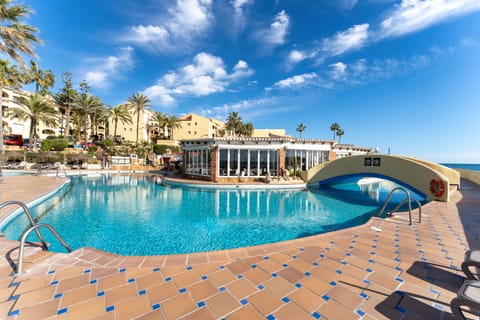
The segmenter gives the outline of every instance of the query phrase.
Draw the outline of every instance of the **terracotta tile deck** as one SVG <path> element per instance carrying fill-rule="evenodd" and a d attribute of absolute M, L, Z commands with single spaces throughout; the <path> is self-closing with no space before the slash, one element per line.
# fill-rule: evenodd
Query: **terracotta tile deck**
<path fill-rule="evenodd" d="M 275 319 L 452 319 L 449 304 L 464 279 L 460 267 L 465 249 L 480 247 L 479 226 L 480 187 L 463 180 L 461 190 L 454 192 L 449 203 L 433 202 L 423 207 L 421 224 L 408 225 L 406 217 L 401 216 L 390 220 L 372 219 L 367 224 L 349 229 L 281 243 L 223 251 L 170 256 L 138 257 L 119 256 L 89 248 L 83 248 L 68 254 L 47 253 L 33 247 L 27 248 L 25 259 L 26 274 L 18 277 L 11 276 L 18 255 L 18 242 L 0 238 L 0 318 L 13 319 Z M 60 186 L 65 180 L 46 177 L 27 176 L 7 177 L 0 182 L 0 202 L 13 199 L 29 202 Z M 4 216 L 15 207 L 0 209 L 0 216 Z"/>

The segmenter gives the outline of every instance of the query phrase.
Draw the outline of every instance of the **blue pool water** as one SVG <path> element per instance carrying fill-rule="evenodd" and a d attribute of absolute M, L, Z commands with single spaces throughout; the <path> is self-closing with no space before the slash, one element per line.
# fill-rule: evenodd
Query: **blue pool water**
<path fill-rule="evenodd" d="M 396 185 L 387 181 L 367 185 L 360 188 L 355 179 L 317 189 L 303 190 L 246 190 L 204 189 L 164 186 L 154 183 L 148 176 L 116 175 L 103 175 L 94 178 L 84 176 L 72 178 L 72 184 L 54 196 L 33 208 L 32 213 L 37 221 L 51 224 L 73 249 L 87 246 L 123 255 L 149 255 L 197 252 L 241 247 L 274 242 L 308 236 L 364 223 L 372 216 L 377 214 L 389 192 Z M 2 233 L 9 239 L 18 239 L 27 227 L 27 220 L 22 213 L 2 228 Z M 46 232 L 42 232 L 54 251 L 64 251 L 57 241 Z M 394 196 L 392 206 L 404 199 L 404 195 Z M 30 241 L 38 241 L 32 232 Z"/>

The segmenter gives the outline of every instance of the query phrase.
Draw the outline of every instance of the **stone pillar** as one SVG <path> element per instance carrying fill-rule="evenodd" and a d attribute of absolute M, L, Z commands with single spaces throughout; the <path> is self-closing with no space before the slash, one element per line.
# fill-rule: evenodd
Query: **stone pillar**
<path fill-rule="evenodd" d="M 217 172 L 218 172 L 217 164 L 217 160 L 219 155 L 218 146 L 214 146 L 211 150 L 211 159 L 210 166 L 211 178 L 213 182 L 218 182 Z"/>
<path fill-rule="evenodd" d="M 280 172 L 277 174 L 280 176 L 284 176 L 285 174 L 286 169 L 285 165 L 286 157 L 286 147 L 281 147 L 279 150 L 279 166 Z"/>

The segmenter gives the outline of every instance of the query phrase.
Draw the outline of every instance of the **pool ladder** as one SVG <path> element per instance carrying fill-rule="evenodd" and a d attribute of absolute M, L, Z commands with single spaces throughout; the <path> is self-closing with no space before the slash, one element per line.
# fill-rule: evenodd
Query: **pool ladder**
<path fill-rule="evenodd" d="M 421 205 L 419 201 L 410 197 L 410 195 L 409 191 L 404 188 L 400 187 L 398 187 L 391 190 L 384 204 L 380 210 L 378 216 L 381 216 L 385 210 L 392 197 L 394 192 L 397 191 L 402 191 L 406 194 L 406 198 L 401 202 L 392 210 L 387 215 L 392 216 L 394 212 L 397 212 L 399 208 L 407 202 L 408 206 L 409 216 L 409 225 L 412 225 L 412 210 L 411 203 L 412 201 L 416 203 L 418 205 L 419 211 L 418 223 L 421 223 L 421 209 L 422 209 Z"/>
<path fill-rule="evenodd" d="M 27 237 L 33 230 L 37 236 L 40 241 L 42 249 L 48 251 L 48 245 L 45 241 L 43 237 L 38 229 L 41 227 L 47 228 L 57 239 L 69 253 L 73 250 L 70 247 L 56 231 L 51 225 L 43 223 L 36 223 L 33 219 L 29 209 L 24 203 L 20 201 L 13 200 L 0 203 L 0 209 L 1 209 L 9 205 L 17 205 L 22 208 L 30 223 L 30 227 L 24 232 L 21 238 L 19 250 L 18 261 L 15 272 L 13 274 L 14 277 L 24 274 L 23 270 L 23 265 L 24 249 Z"/>

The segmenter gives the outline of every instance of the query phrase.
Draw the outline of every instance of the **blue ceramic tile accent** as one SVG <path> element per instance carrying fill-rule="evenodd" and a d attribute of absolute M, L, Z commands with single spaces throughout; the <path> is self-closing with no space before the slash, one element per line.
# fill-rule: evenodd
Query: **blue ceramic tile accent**
<path fill-rule="evenodd" d="M 305 272 L 305 274 L 304 272 L 305 276 L 309 277 L 311 274 L 310 272 Z"/>
<path fill-rule="evenodd" d="M 86 269 L 86 271 L 85 269 L 83 273 L 86 274 L 91 272 L 91 269 Z"/>
<path fill-rule="evenodd" d="M 11 287 L 18 286 L 20 282 L 13 282 L 8 286 Z"/>
<path fill-rule="evenodd" d="M 270 258 L 268 256 L 264 256 L 263 258 L 264 260 L 268 260 Z"/>
<path fill-rule="evenodd" d="M 423 257 L 421 258 L 420 259 L 420 260 L 425 261 L 429 260 L 428 259 L 424 257 Z"/>
<path fill-rule="evenodd" d="M 315 312 L 311 314 L 313 315 L 312 316 L 316 319 L 320 319 L 321 317 L 321 315 L 319 313 Z"/>
<path fill-rule="evenodd" d="M 204 306 L 205 306 L 205 302 L 203 301 L 201 301 L 197 303 L 197 306 L 200 308 Z"/>
<path fill-rule="evenodd" d="M 363 282 L 367 284 L 370 284 L 370 281 L 368 279 L 364 279 Z"/>
<path fill-rule="evenodd" d="M 53 281 L 50 283 L 50 286 L 53 286 L 58 284 L 60 282 L 57 280 Z"/>
<path fill-rule="evenodd" d="M 115 306 L 113 305 L 109 306 L 106 307 L 106 312 L 110 312 L 114 310 L 115 310 Z"/>
<path fill-rule="evenodd" d="M 283 265 L 282 263 L 282 267 L 288 267 L 288 264 L 284 263 Z"/>
<path fill-rule="evenodd" d="M 371 251 L 370 254 L 375 255 L 377 253 L 375 251 Z"/>
<path fill-rule="evenodd" d="M 399 267 L 396 267 L 395 270 L 397 271 L 401 271 L 399 272 L 403 271 L 403 269 Z"/>
<path fill-rule="evenodd" d="M 304 248 L 299 248 L 300 251 L 304 251 Z"/>
<path fill-rule="evenodd" d="M 224 269 L 225 267 L 226 266 L 222 265 L 221 264 L 220 269 Z"/>
<path fill-rule="evenodd" d="M 271 314 L 267 316 L 266 319 L 269 320 L 276 320 L 275 316 Z"/>
<path fill-rule="evenodd" d="M 155 303 L 157 304 L 152 305 L 152 310 L 156 310 L 160 308 L 160 304 L 159 303 Z"/>
<path fill-rule="evenodd" d="M 242 274 L 238 274 L 237 277 L 238 279 L 242 279 L 243 277 L 243 275 Z"/>
<path fill-rule="evenodd" d="M 89 284 L 96 284 L 97 283 L 97 279 L 94 279 L 90 281 Z"/>
<path fill-rule="evenodd" d="M 126 271 L 126 268 L 122 268 L 118 271 L 122 273 Z"/>
<path fill-rule="evenodd" d="M 319 255 L 320 258 L 324 258 L 324 255 L 322 254 Z"/>
<path fill-rule="evenodd" d="M 60 309 L 57 311 L 57 315 L 59 315 L 64 314 L 68 312 L 68 308 L 62 308 L 64 309 Z"/>
<path fill-rule="evenodd" d="M 157 268 L 153 268 L 153 272 L 157 272 L 160 271 L 160 268 L 156 267 Z"/>
<path fill-rule="evenodd" d="M 292 259 L 296 259 L 297 257 L 298 256 L 294 255 L 293 254 Z"/>
<path fill-rule="evenodd" d="M 347 256 L 351 256 L 351 253 L 347 252 L 344 254 Z"/>
<path fill-rule="evenodd" d="M 439 291 L 433 288 L 430 288 L 429 291 L 433 294 L 438 295 L 439 293 Z"/>
<path fill-rule="evenodd" d="M 342 265 L 346 265 L 348 263 L 346 261 L 342 260 L 341 263 Z"/>
<path fill-rule="evenodd" d="M 219 287 L 219 290 L 223 292 L 224 291 L 226 290 L 225 287 Z"/>
<path fill-rule="evenodd" d="M 435 303 L 433 305 L 434 309 L 435 308 L 442 311 L 445 311 L 445 307 L 439 304 Z"/>
<path fill-rule="evenodd" d="M 283 297 L 285 298 L 282 298 L 282 300 L 285 304 L 286 303 L 290 302 L 290 299 L 287 297 Z"/>
<path fill-rule="evenodd" d="M 327 295 L 323 295 L 322 297 L 325 301 L 329 301 L 330 299 L 331 298 Z"/>
<path fill-rule="evenodd" d="M 276 277 L 279 275 L 275 273 L 272 273 L 271 275 L 272 277 Z"/>
<path fill-rule="evenodd" d="M 137 293 L 140 295 L 145 295 L 146 294 L 146 290 L 141 290 Z"/>
<path fill-rule="evenodd" d="M 54 270 L 52 270 L 47 273 L 49 274 L 53 274 L 57 271 Z"/>
<path fill-rule="evenodd" d="M 367 268 L 366 271 L 370 273 L 374 271 L 369 268 Z"/>
<path fill-rule="evenodd" d="M 295 287 L 300 288 L 302 287 L 302 284 L 301 283 L 297 283 L 296 282 Z"/>
<path fill-rule="evenodd" d="M 363 292 L 361 292 L 360 295 L 363 299 L 367 299 L 368 297 L 368 295 Z"/>
<path fill-rule="evenodd" d="M 9 318 L 10 317 L 12 317 L 17 315 L 21 312 L 18 310 L 14 310 L 8 313 Z"/>
<path fill-rule="evenodd" d="M 342 271 L 337 269 L 335 272 L 338 274 L 342 274 L 343 272 Z"/>
<path fill-rule="evenodd" d="M 354 311 L 356 312 L 355 313 L 362 317 L 366 314 L 365 312 L 359 309 L 358 309 Z"/>
<path fill-rule="evenodd" d="M 106 295 L 105 294 L 105 292 L 103 291 L 99 291 L 101 292 L 97 292 L 96 296 L 97 294 L 97 298 L 98 297 Z"/>
<path fill-rule="evenodd" d="M 336 286 L 338 284 L 334 281 L 331 281 L 329 284 L 333 286 Z"/>
<path fill-rule="evenodd" d="M 317 262 L 313 262 L 312 265 L 317 266 L 318 266 L 318 263 Z"/>
<path fill-rule="evenodd" d="M 188 266 L 187 265 L 186 270 L 191 270 L 194 268 L 192 266 Z"/>
<path fill-rule="evenodd" d="M 59 298 L 63 296 L 63 293 L 59 293 L 54 295 L 54 299 L 55 299 Z"/>
<path fill-rule="evenodd" d="M 375 245 L 370 246 L 375 249 L 378 247 Z"/>
<path fill-rule="evenodd" d="M 264 288 L 264 286 L 262 285 L 258 285 L 257 288 L 261 290 L 265 289 Z"/>
<path fill-rule="evenodd" d="M 325 248 L 326 251 L 330 251 L 330 248 L 326 247 L 328 248 Z"/>
<path fill-rule="evenodd" d="M 404 281 L 404 280 L 398 277 L 394 279 L 397 281 L 403 283 Z"/>
<path fill-rule="evenodd" d="M 128 278 L 128 283 L 133 283 L 137 280 L 134 278 L 130 278 L 129 280 Z"/>
<path fill-rule="evenodd" d="M 200 277 L 202 278 L 200 279 L 204 280 L 208 279 L 208 276 L 204 275 Z"/>
<path fill-rule="evenodd" d="M 8 300 L 9 301 L 17 300 L 20 296 L 20 294 L 15 295 L 11 296 Z"/>
<path fill-rule="evenodd" d="M 394 258 L 394 261 L 398 262 L 402 261 L 398 258 Z"/>
<path fill-rule="evenodd" d="M 248 300 L 247 299 L 244 299 L 240 300 L 240 302 L 243 306 L 244 305 L 248 304 Z"/>
<path fill-rule="evenodd" d="M 168 277 L 164 279 L 166 280 L 164 281 L 168 282 L 172 280 L 172 278 L 170 277 Z"/>
<path fill-rule="evenodd" d="M 257 268 L 257 265 L 256 264 L 252 264 L 251 267 L 253 268 Z"/>
<path fill-rule="evenodd" d="M 369 263 L 373 263 L 376 262 L 372 259 L 369 259 L 368 261 Z"/>
<path fill-rule="evenodd" d="M 407 311 L 403 308 L 398 306 L 394 309 L 396 310 L 403 314 L 407 313 L 405 312 Z"/>
<path fill-rule="evenodd" d="M 180 291 L 178 292 L 183 293 L 187 291 L 186 288 L 182 288 L 178 290 Z"/>

